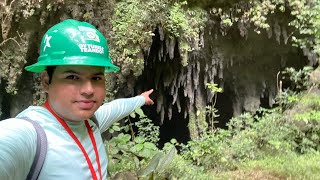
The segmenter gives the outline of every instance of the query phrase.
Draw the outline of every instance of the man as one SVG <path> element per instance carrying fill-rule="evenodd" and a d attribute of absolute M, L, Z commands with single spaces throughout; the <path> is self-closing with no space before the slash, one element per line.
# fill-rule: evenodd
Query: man
<path fill-rule="evenodd" d="M 101 134 L 113 123 L 128 115 L 136 108 L 146 104 L 152 106 L 153 102 L 149 96 L 153 90 L 147 91 L 136 97 L 116 100 L 102 105 L 105 95 L 105 81 L 104 72 L 113 72 L 120 69 L 111 63 L 108 50 L 108 46 L 104 37 L 97 29 L 88 23 L 74 20 L 66 20 L 49 29 L 43 37 L 41 44 L 40 55 L 37 63 L 26 67 L 28 71 L 41 73 L 41 82 L 44 90 L 47 94 L 47 100 L 43 106 L 31 106 L 13 118 L 1 121 L 0 126 L 0 180 L 10 179 L 19 180 L 26 179 L 36 153 L 37 135 L 35 129 L 30 122 L 20 119 L 26 117 L 37 122 L 45 131 L 48 141 L 47 154 L 39 178 L 48 180 L 55 179 L 74 179 L 78 180 L 85 179 L 107 179 L 107 157 Z M 99 123 L 92 121 L 94 115 Z"/>

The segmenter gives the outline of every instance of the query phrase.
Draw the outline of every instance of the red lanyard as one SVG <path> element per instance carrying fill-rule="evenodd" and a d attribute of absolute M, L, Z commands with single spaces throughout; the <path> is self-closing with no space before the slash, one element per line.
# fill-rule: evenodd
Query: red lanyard
<path fill-rule="evenodd" d="M 97 180 L 97 177 L 91 161 L 86 151 L 79 140 L 78 139 L 72 131 L 65 121 L 60 118 L 51 108 L 47 100 L 44 105 L 55 117 L 65 129 L 72 138 L 76 143 L 81 150 L 83 154 L 84 155 L 89 167 L 93 180 Z M 95 152 L 97 164 L 98 164 L 98 169 L 100 177 L 100 180 L 102 180 L 101 168 L 99 155 L 98 152 L 96 142 L 91 128 L 87 120 L 85 120 L 85 124 L 89 134 Z"/>

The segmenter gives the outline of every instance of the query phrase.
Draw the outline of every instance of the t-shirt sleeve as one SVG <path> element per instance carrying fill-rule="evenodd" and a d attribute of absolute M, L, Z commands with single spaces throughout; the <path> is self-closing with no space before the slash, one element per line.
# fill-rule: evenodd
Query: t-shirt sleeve
<path fill-rule="evenodd" d="M 26 179 L 33 161 L 35 155 L 36 149 L 36 145 L 37 135 L 35 129 L 31 123 L 20 119 L 13 118 L 9 119 L 0 121 L 0 180 L 9 180 Z"/>
<path fill-rule="evenodd" d="M 101 133 L 107 130 L 113 123 L 127 116 L 137 108 L 140 107 L 145 104 L 145 100 L 143 96 L 134 96 L 136 97 L 128 98 L 123 98 L 112 101 L 108 103 L 103 104 L 95 113 L 95 115 L 99 123 Z"/>

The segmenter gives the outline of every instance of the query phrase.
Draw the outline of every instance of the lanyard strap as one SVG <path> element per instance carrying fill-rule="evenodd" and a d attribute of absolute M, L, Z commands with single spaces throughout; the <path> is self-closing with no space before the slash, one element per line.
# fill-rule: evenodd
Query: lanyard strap
<path fill-rule="evenodd" d="M 52 109 L 49 104 L 47 100 L 44 105 L 55 117 L 60 123 L 72 138 L 76 143 L 81 150 L 83 154 L 84 155 L 90 170 L 93 180 L 97 180 L 97 177 L 91 161 L 86 151 L 79 140 L 78 139 L 72 131 L 65 121 L 58 116 Z M 91 140 L 95 152 L 97 164 L 98 164 L 98 169 L 100 177 L 101 180 L 102 180 L 101 168 L 99 155 L 98 152 L 96 142 L 91 128 L 87 120 L 85 120 L 85 124 Z"/>
<path fill-rule="evenodd" d="M 85 124 L 87 128 L 91 141 L 93 145 L 96 157 L 96 160 L 98 165 L 98 169 L 100 177 L 100 180 L 102 180 L 101 166 L 100 161 L 99 155 L 96 143 L 95 138 L 93 134 L 92 130 L 87 120 L 85 120 Z"/>

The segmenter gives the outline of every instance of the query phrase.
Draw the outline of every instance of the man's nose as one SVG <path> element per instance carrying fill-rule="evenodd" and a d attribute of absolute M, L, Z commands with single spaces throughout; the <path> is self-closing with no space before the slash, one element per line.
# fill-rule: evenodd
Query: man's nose
<path fill-rule="evenodd" d="M 94 91 L 94 89 L 93 85 L 91 81 L 87 80 L 88 81 L 84 81 L 81 86 L 80 93 L 84 95 L 92 95 Z"/>

